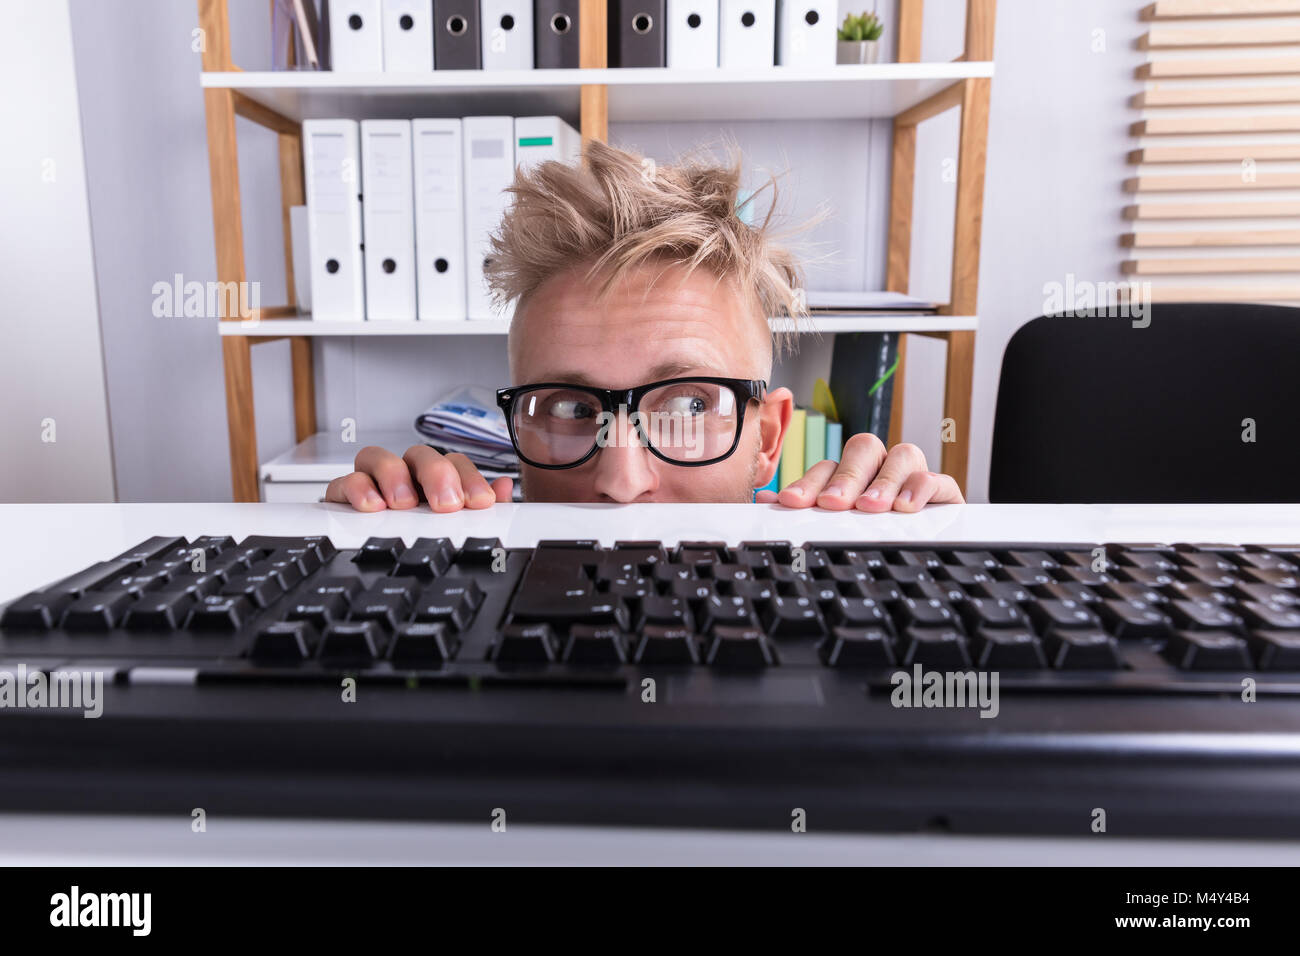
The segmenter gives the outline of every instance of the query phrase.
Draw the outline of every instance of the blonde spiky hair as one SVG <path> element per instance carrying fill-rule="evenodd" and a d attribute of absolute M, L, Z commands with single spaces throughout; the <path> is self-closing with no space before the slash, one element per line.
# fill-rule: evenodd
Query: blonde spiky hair
<path fill-rule="evenodd" d="M 593 139 L 584 146 L 584 165 L 569 165 L 549 160 L 517 176 L 510 190 L 514 199 L 491 239 L 487 275 L 493 301 L 499 306 L 523 302 L 565 264 L 591 263 L 585 277 L 596 282 L 597 298 L 604 297 L 624 274 L 648 262 L 685 266 L 688 274 L 701 267 L 749 292 L 756 318 L 789 317 L 795 326 L 808 315 L 799 258 L 770 230 L 776 212 L 777 180 L 772 175 L 745 202 L 752 208 L 759 195 L 770 186 L 773 198 L 761 225 L 751 226 L 741 218 L 738 208 L 742 164 L 738 148 L 730 147 L 728 161 L 721 165 L 702 149 L 680 158 L 672 165 L 658 165 L 642 156 Z M 798 337 L 792 331 L 772 332 L 772 346 L 777 355 L 793 350 Z M 820 219 L 820 215 L 791 231 L 797 233 Z"/>

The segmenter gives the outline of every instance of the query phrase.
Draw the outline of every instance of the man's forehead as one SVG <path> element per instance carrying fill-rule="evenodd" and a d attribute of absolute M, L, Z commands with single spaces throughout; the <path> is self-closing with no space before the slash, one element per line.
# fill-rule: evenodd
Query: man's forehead
<path fill-rule="evenodd" d="M 597 300 L 595 287 L 583 281 L 584 269 L 571 269 L 547 282 L 517 313 L 511 336 L 512 376 L 516 382 L 558 381 L 616 387 L 690 374 L 766 377 L 763 352 L 770 363 L 770 340 L 731 286 L 706 272 L 695 273 L 683 282 L 680 270 L 642 269 L 614 288 L 609 298 Z"/>
<path fill-rule="evenodd" d="M 611 384 L 609 375 L 593 375 L 580 368 L 557 367 L 529 374 L 538 382 L 555 382 L 603 388 L 629 388 L 655 381 L 691 375 L 704 375 L 732 377 L 731 370 L 718 368 L 696 360 L 682 358 L 663 361 L 650 368 L 638 371 L 638 381 Z"/>

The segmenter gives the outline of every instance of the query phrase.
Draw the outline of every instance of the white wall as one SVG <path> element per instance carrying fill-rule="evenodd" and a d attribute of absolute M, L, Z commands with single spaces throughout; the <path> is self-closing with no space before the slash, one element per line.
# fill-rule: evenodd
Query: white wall
<path fill-rule="evenodd" d="M 230 500 L 231 491 L 221 350 L 214 319 L 153 316 L 154 283 L 172 281 L 174 275 L 205 283 L 216 278 L 200 55 L 193 47 L 197 5 L 175 0 L 72 0 L 71 8 L 102 321 L 119 496 L 122 501 Z M 282 303 L 284 294 L 276 138 L 247 121 L 238 120 L 246 260 L 250 280 L 261 281 L 263 305 Z M 279 453 L 292 442 L 292 413 L 287 342 L 259 346 L 253 351 L 258 439 L 263 453 Z M 240 65 L 255 69 L 269 64 L 268 5 L 262 0 L 233 0 L 230 5 L 233 54 Z"/>
<path fill-rule="evenodd" d="M 0 287 L 4 292 L 0 334 L 0 459 L 0 501 L 112 501 L 113 476 L 81 133 L 67 0 L 46 0 L 40 3 L 7 4 L 0 44 L 0 122 L 5 144 L 0 149 Z"/>

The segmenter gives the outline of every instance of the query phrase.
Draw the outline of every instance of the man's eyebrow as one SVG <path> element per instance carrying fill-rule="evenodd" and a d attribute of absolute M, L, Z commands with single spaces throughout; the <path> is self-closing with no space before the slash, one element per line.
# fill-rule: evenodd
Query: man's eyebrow
<path fill-rule="evenodd" d="M 645 373 L 645 383 L 682 376 L 701 368 L 698 364 L 670 361 L 656 366 Z M 593 387 L 610 387 L 603 385 L 599 385 L 589 376 L 581 372 L 567 371 L 546 372 L 536 378 L 537 382 L 556 382 Z M 640 382 L 631 384 L 644 384 Z"/>

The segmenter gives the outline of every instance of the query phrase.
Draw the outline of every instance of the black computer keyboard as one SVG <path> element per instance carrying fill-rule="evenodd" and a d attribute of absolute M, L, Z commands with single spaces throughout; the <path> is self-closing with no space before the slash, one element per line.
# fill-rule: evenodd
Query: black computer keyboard
<path fill-rule="evenodd" d="M 533 549 L 503 548 L 497 539 L 371 538 L 358 550 L 338 550 L 327 537 L 156 537 L 9 604 L 0 616 L 0 668 L 107 674 L 102 719 L 87 722 L 55 709 L 0 708 L 0 807 L 145 811 L 210 803 L 234 813 L 475 819 L 513 800 L 523 820 L 788 828 L 791 808 L 815 805 L 826 828 L 1089 833 L 1090 811 L 1109 802 L 1117 833 L 1300 833 L 1300 546 L 1045 543 L 679 542 L 542 541 Z M 929 704 L 909 689 L 930 673 L 997 675 L 997 705 Z"/>

